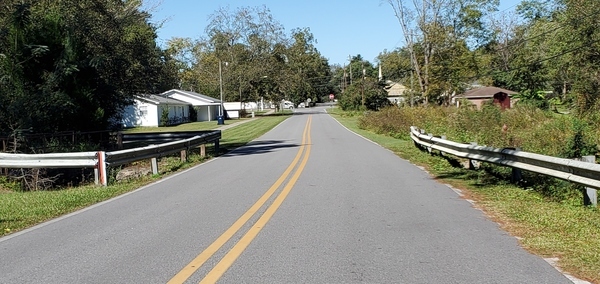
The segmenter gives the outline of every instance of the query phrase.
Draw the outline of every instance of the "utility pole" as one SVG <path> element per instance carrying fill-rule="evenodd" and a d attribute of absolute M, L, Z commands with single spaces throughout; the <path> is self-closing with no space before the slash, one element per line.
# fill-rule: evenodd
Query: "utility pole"
<path fill-rule="evenodd" d="M 363 64 L 363 71 L 361 92 L 361 101 L 363 108 L 365 103 L 364 92 L 364 88 L 366 72 Z"/>
<path fill-rule="evenodd" d="M 350 63 L 349 67 L 350 75 L 350 85 L 352 85 L 352 68 L 351 64 L 352 64 L 351 56 L 349 54 L 349 59 Z"/>
<path fill-rule="evenodd" d="M 242 109 L 244 109 L 242 101 L 242 87 L 241 76 L 238 76 L 239 86 L 238 84 L 239 88 L 240 105 L 240 113 Z"/>
<path fill-rule="evenodd" d="M 344 70 L 343 77 L 343 82 L 342 93 L 345 90 L 347 82 L 346 81 L 347 76 L 346 69 L 345 64 L 343 70 Z"/>
<path fill-rule="evenodd" d="M 410 104 L 412 108 L 414 105 L 414 99 L 413 82 L 413 71 L 415 70 L 411 69 L 411 82 L 410 99 L 411 99 Z"/>
<path fill-rule="evenodd" d="M 223 92 L 222 73 L 222 63 L 220 59 L 219 61 L 219 80 L 220 94 L 220 98 L 221 104 L 219 110 L 219 116 L 223 116 Z"/>

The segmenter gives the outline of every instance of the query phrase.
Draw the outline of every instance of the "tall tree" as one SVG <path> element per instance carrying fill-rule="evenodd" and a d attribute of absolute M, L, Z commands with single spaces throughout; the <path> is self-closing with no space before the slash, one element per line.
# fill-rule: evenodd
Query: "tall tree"
<path fill-rule="evenodd" d="M 316 101 L 322 94 L 326 94 L 329 90 L 330 72 L 329 66 L 326 59 L 322 57 L 315 46 L 316 40 L 308 28 L 296 29 L 292 31 L 292 43 L 286 51 L 285 74 L 285 84 L 281 84 L 281 89 L 287 99 L 295 103 L 303 102 L 309 99 Z"/>
<path fill-rule="evenodd" d="M 105 0 L 101 1 L 50 0 L 46 1 L 21 1 L 7 7 L 0 15 L 0 21 L 7 24 L 1 28 L 0 45 L 5 56 L 0 56 L 0 99 L 2 103 L 0 107 L 0 133 L 20 128 L 29 128 L 38 132 L 48 132 L 66 130 L 85 130 L 106 129 L 120 114 L 123 107 L 129 103 L 133 95 L 149 92 L 155 92 L 174 83 L 173 70 L 167 64 L 169 59 L 155 44 L 155 27 L 149 23 L 149 14 L 140 10 L 141 1 L 127 1 Z"/>
<path fill-rule="evenodd" d="M 439 60 L 437 56 L 444 49 L 449 50 L 448 46 L 455 46 L 459 47 L 465 43 L 476 46 L 486 41 L 486 25 L 483 17 L 488 13 L 496 10 L 498 0 L 437 0 L 431 1 L 419 0 L 415 1 L 395 0 L 388 0 L 399 22 L 411 60 L 411 66 L 414 71 L 415 76 L 426 103 L 435 95 L 431 90 L 432 81 L 438 80 L 434 69 Z"/>
<path fill-rule="evenodd" d="M 578 72 L 573 75 L 574 81 L 572 90 L 577 96 L 576 102 L 579 113 L 597 112 L 600 108 L 600 71 L 600 32 L 598 28 L 600 25 L 600 2 L 592 0 L 565 0 L 566 5 L 565 14 L 565 23 L 567 31 L 576 37 L 576 42 L 572 42 L 571 46 L 566 50 L 562 54 L 569 54 L 571 61 L 577 68 Z"/>

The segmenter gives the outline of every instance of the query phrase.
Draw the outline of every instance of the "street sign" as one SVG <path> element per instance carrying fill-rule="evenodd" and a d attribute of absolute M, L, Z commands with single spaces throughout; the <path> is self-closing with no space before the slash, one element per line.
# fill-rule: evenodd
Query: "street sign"
<path fill-rule="evenodd" d="M 330 100 L 334 100 L 334 94 L 330 94 L 329 97 Z"/>

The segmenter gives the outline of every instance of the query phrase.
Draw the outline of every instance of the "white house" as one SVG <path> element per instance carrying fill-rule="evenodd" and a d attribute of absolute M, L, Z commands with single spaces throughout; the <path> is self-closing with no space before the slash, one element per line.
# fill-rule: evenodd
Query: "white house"
<path fill-rule="evenodd" d="M 175 89 L 173 89 L 160 94 L 160 96 L 169 98 L 189 103 L 196 109 L 197 113 L 197 121 L 209 121 L 216 120 L 219 113 L 219 109 L 222 104 L 220 100 L 194 92 Z"/>
<path fill-rule="evenodd" d="M 122 121 L 122 126 L 128 128 L 128 127 L 143 126 L 159 126 L 163 110 L 168 110 L 168 117 L 171 122 L 182 121 L 186 121 L 189 117 L 189 109 L 192 105 L 189 103 L 157 95 L 145 95 L 143 96 L 136 96 L 132 105 L 127 106 L 124 110 Z"/>

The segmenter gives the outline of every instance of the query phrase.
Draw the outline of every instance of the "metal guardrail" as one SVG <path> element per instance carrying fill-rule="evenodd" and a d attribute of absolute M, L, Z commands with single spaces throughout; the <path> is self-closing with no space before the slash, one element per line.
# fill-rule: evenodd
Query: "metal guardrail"
<path fill-rule="evenodd" d="M 118 136 L 119 143 L 126 144 L 141 142 L 148 144 L 158 144 L 182 140 L 213 133 L 216 132 L 210 130 L 206 131 L 189 131 L 167 132 L 156 132 L 134 133 L 119 133 Z"/>
<path fill-rule="evenodd" d="M 37 154 L 18 154 L 0 153 L 0 168 L 94 168 L 96 172 L 96 183 L 107 184 L 107 167 L 117 166 L 133 162 L 152 158 L 154 159 L 209 143 L 215 143 L 215 150 L 218 151 L 219 141 L 221 138 L 221 130 L 207 131 L 182 134 L 190 137 L 182 140 L 131 149 L 108 152 L 101 151 L 95 152 L 61 153 Z M 181 135 L 171 135 L 170 140 L 181 138 Z M 146 136 L 152 141 L 161 141 L 157 138 L 152 140 L 150 136 Z M 188 136 L 197 134 L 192 137 Z"/>
<path fill-rule="evenodd" d="M 410 134 L 413 141 L 420 146 L 437 150 L 441 152 L 451 154 L 458 157 L 501 165 L 546 175 L 595 188 L 600 188 L 600 164 L 591 163 L 568 159 L 548 156 L 506 148 L 503 149 L 459 143 L 432 136 L 414 126 L 410 128 Z"/>
<path fill-rule="evenodd" d="M 221 130 L 215 130 L 217 131 L 201 132 L 203 133 L 184 140 L 170 142 L 131 149 L 110 152 L 106 152 L 106 163 L 110 166 L 117 166 L 140 160 L 151 158 L 157 158 L 163 156 L 211 142 L 218 141 L 221 137 Z M 144 137 L 151 141 L 171 140 L 183 137 L 190 136 L 190 132 L 179 135 L 179 133 L 170 133 L 173 135 L 162 135 L 166 133 L 160 133 L 156 137 L 146 134 L 138 136 L 137 139 L 128 141 L 140 141 L 139 137 Z M 193 134 L 198 134 L 198 132 L 194 132 Z"/>
<path fill-rule="evenodd" d="M 0 168 L 92 168 L 97 166 L 97 152 L 80 152 L 78 153 L 61 153 L 39 154 L 18 154 L 0 153 Z"/>

